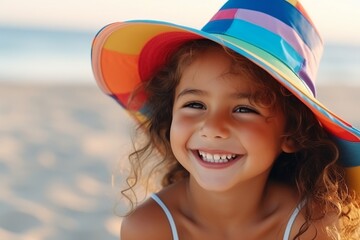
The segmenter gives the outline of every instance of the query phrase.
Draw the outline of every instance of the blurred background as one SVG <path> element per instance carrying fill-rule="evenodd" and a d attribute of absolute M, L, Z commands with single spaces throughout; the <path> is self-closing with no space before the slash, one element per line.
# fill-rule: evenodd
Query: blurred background
<path fill-rule="evenodd" d="M 0 0 L 0 240 L 51 239 L 119 239 L 120 220 L 113 208 L 117 201 L 118 189 L 111 188 L 112 174 L 116 173 L 121 157 L 130 144 L 128 135 L 133 123 L 116 103 L 101 93 L 94 81 L 90 64 L 90 51 L 92 39 L 102 27 L 112 22 L 134 19 L 154 19 L 168 21 L 199 28 L 205 24 L 226 0 L 173 1 L 147 0 L 64 0 L 60 1 L 46 0 Z M 318 98 L 329 108 L 356 126 L 360 128 L 360 114 L 358 108 L 360 101 L 360 24 L 358 11 L 360 4 L 359 0 L 302 0 L 303 4 L 323 35 L 325 43 L 325 50 L 318 77 Z"/>

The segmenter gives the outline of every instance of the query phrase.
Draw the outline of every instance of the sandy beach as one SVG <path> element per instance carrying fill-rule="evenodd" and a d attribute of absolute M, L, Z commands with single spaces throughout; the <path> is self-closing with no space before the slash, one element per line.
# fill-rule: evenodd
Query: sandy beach
<path fill-rule="evenodd" d="M 102 94 L 97 87 L 90 85 L 18 85 L 0 84 L 0 91 L 0 240 L 65 240 L 69 239 L 106 240 L 119 239 L 119 228 L 121 220 L 113 211 L 113 207 L 116 202 L 115 196 L 116 189 L 111 188 L 111 176 L 124 150 L 128 148 L 130 142 L 128 136 L 132 122 L 126 114 L 114 101 Z M 360 87 L 332 87 L 319 87 L 318 92 L 319 99 L 330 109 L 342 116 L 354 125 L 360 128 Z"/>
<path fill-rule="evenodd" d="M 0 236 L 0 240 L 33 240 L 50 239 L 54 240 L 75 239 L 119 239 L 119 228 L 120 218 L 116 217 L 113 211 L 113 206 L 115 202 L 114 192 L 111 188 L 111 176 L 117 162 L 122 149 L 127 142 L 126 133 L 129 128 L 127 122 L 129 118 L 114 101 L 102 94 L 97 88 L 89 86 L 20 86 L 0 85 Z"/>

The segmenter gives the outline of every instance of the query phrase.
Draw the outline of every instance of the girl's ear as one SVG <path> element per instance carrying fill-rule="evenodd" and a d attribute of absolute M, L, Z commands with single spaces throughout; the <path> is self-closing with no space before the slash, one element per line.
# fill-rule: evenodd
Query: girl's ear
<path fill-rule="evenodd" d="M 284 138 L 281 149 L 282 149 L 283 152 L 288 153 L 293 153 L 297 151 L 298 149 L 296 142 L 291 138 L 287 136 L 288 137 L 284 137 Z"/>

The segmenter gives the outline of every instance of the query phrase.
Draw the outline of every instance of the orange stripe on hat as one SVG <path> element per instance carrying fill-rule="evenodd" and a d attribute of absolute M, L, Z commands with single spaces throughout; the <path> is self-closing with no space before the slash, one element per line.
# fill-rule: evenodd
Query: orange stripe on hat
<path fill-rule="evenodd" d="M 106 80 L 106 88 L 113 93 L 118 94 L 123 94 L 127 93 L 132 92 L 139 83 L 140 82 L 140 78 L 137 71 L 128 71 L 128 69 L 136 69 L 138 65 L 138 55 L 133 55 L 125 54 L 105 49 L 102 49 L 102 54 L 101 63 L 103 76 Z"/>

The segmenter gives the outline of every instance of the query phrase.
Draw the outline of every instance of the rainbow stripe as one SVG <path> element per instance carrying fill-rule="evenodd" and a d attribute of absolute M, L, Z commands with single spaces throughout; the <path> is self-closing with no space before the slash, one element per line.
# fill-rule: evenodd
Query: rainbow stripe
<path fill-rule="evenodd" d="M 233 37 L 252 44 L 266 51 L 276 57 L 285 64 L 301 78 L 315 96 L 315 82 L 317 70 L 323 49 L 322 39 L 313 25 L 308 16 L 303 14 L 304 10 L 297 0 L 289 2 L 282 0 L 273 0 L 271 5 L 267 0 L 248 1 L 244 0 L 229 1 L 222 7 L 202 30 L 210 33 Z"/>

